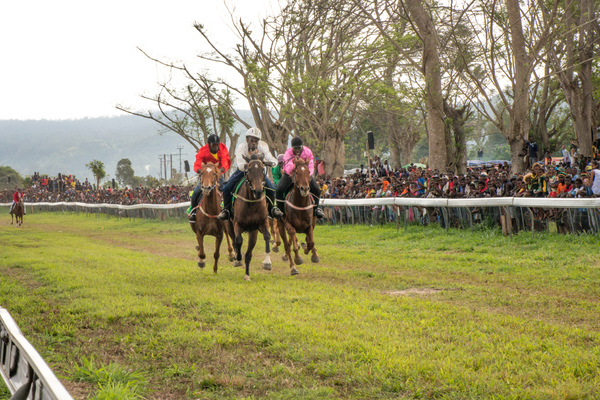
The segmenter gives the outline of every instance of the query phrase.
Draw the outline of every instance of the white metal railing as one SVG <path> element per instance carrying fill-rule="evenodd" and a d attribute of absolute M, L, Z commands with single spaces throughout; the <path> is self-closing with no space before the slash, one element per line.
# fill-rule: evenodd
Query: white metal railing
<path fill-rule="evenodd" d="M 14 320 L 6 309 L 0 307 L 0 373 L 12 395 L 11 400 L 74 400 L 40 355 L 24 336 Z"/>
<path fill-rule="evenodd" d="M 321 199 L 320 204 L 324 206 L 370 206 L 385 205 L 431 207 L 504 207 L 508 206 L 521 207 L 556 208 L 600 208 L 600 198 L 534 198 L 512 197 L 472 198 L 460 198 L 456 199 L 442 198 L 415 198 L 393 197 L 385 197 L 381 198 L 355 199 Z M 59 202 L 26 202 L 25 206 L 73 206 L 92 209 L 104 208 L 124 210 L 149 209 L 171 209 L 186 208 L 190 205 L 190 201 L 171 204 L 156 204 L 146 203 L 131 205 L 126 205 L 103 203 Z M 10 206 L 12 203 L 0 203 L 0 206 Z"/>

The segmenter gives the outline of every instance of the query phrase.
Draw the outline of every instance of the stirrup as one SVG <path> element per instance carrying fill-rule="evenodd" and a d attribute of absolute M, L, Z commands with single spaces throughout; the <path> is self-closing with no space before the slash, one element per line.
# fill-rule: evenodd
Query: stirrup
<path fill-rule="evenodd" d="M 228 210 L 227 209 L 223 209 L 219 215 L 218 214 L 217 219 L 225 221 L 230 219 L 230 214 Z"/>
<path fill-rule="evenodd" d="M 271 216 L 274 218 L 279 219 L 283 217 L 284 215 L 282 211 L 277 207 L 273 207 L 271 211 Z"/>

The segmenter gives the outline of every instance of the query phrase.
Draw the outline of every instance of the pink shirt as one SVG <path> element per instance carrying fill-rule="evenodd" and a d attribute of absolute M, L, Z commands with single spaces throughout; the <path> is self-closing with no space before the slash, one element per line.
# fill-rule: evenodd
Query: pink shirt
<path fill-rule="evenodd" d="M 288 148 L 284 154 L 283 166 L 283 170 L 286 174 L 291 175 L 295 167 L 294 162 L 295 156 L 293 152 L 293 148 Z M 308 166 L 310 175 L 314 175 L 314 157 L 312 151 L 307 147 L 303 145 L 303 150 L 299 157 L 308 162 Z"/>

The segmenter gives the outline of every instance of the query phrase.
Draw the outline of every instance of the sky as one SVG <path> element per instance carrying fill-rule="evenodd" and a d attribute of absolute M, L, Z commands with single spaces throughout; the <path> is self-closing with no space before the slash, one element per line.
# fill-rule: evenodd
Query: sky
<path fill-rule="evenodd" d="M 0 18 L 0 120 L 15 119 L 45 119 L 54 120 L 125 115 L 114 107 L 118 104 L 137 110 L 151 108 L 151 102 L 140 99 L 140 94 L 152 95 L 157 92 L 157 83 L 169 77 L 167 70 L 158 66 L 139 51 L 138 47 L 153 57 L 164 61 L 182 61 L 189 65 L 201 67 L 196 55 L 204 51 L 201 38 L 193 27 L 194 21 L 204 24 L 210 35 L 223 45 L 230 46 L 235 42 L 230 27 L 230 19 L 222 0 L 99 0 L 21 0 L 3 3 Z M 270 11 L 269 0 L 227 0 L 235 9 L 235 14 L 249 21 L 256 21 Z"/>

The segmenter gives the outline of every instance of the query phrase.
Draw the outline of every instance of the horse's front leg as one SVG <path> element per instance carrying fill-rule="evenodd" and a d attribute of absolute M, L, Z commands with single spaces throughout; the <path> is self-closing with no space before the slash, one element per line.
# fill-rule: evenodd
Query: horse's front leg
<path fill-rule="evenodd" d="M 220 257 L 220 249 L 223 237 L 222 233 L 216 236 L 215 248 L 214 257 L 214 262 L 213 271 L 216 275 L 218 268 L 218 261 Z"/>
<path fill-rule="evenodd" d="M 262 234 L 265 241 L 266 246 L 265 251 L 265 258 L 262 263 L 262 268 L 270 271 L 272 268 L 272 264 L 270 258 L 270 243 L 271 235 L 269 231 L 269 228 L 268 223 L 264 223 L 266 224 L 264 225 L 260 228 L 259 229 Z"/>
<path fill-rule="evenodd" d="M 299 245 L 297 234 L 296 230 L 290 225 L 287 231 L 290 236 L 290 242 L 292 245 L 295 256 L 294 260 L 295 264 L 300 265 L 303 263 L 303 259 L 300 254 L 299 251 L 300 246 Z"/>
<path fill-rule="evenodd" d="M 290 271 L 291 275 L 299 274 L 298 270 L 295 267 L 303 262 L 302 258 L 298 254 L 298 248 L 296 234 L 296 230 L 290 223 L 286 222 L 285 225 L 285 229 L 281 231 L 282 236 L 287 233 L 289 235 L 286 241 L 287 242 L 286 253 L 289 259 L 290 267 Z M 291 253 L 292 249 L 295 253 L 295 257 L 292 259 Z"/>
<path fill-rule="evenodd" d="M 228 256 L 230 261 L 234 261 L 235 258 L 235 254 L 234 249 L 232 244 L 232 240 L 231 236 L 229 232 L 229 225 L 226 223 L 223 228 L 226 237 L 228 249 Z"/>
<path fill-rule="evenodd" d="M 252 258 L 252 253 L 254 247 L 255 247 L 257 240 L 258 232 L 259 231 L 255 230 L 248 233 L 248 245 L 247 250 L 245 256 L 245 275 L 244 279 L 247 281 L 250 281 L 249 270 L 250 263 Z"/>
<path fill-rule="evenodd" d="M 314 232 L 312 227 L 310 227 L 307 233 L 306 238 L 306 248 L 304 249 L 304 253 L 307 254 L 311 251 L 312 251 L 311 262 L 315 263 L 319 263 L 319 258 L 316 247 L 315 248 L 314 237 Z"/>
<path fill-rule="evenodd" d="M 204 239 L 203 234 L 200 233 L 200 231 L 196 231 L 196 235 L 198 244 L 198 267 L 203 268 L 205 267 L 205 260 L 206 256 L 204 250 L 203 237 Z"/>
<path fill-rule="evenodd" d="M 242 248 L 243 240 L 242 233 L 241 229 L 238 224 L 235 224 L 234 228 L 235 238 L 234 244 L 236 253 L 236 259 L 234 263 L 234 267 L 239 267 L 243 265 L 242 260 Z"/>

